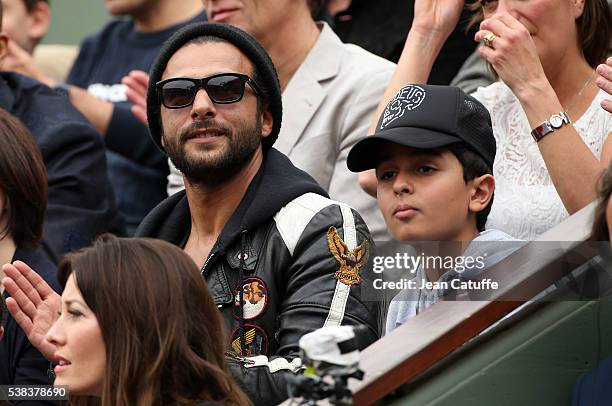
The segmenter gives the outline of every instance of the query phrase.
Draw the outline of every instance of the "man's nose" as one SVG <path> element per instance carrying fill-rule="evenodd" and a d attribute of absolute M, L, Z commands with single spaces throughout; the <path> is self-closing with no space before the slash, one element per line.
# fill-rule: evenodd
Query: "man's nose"
<path fill-rule="evenodd" d="M 199 89 L 196 94 L 192 105 L 192 109 L 191 114 L 193 119 L 200 118 L 208 118 L 216 116 L 216 106 L 210 98 L 204 89 Z"/>

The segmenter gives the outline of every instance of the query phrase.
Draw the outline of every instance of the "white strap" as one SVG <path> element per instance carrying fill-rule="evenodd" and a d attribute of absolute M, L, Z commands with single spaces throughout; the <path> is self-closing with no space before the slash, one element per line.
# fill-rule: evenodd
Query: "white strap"
<path fill-rule="evenodd" d="M 338 280 L 336 286 L 329 312 L 323 327 L 336 326 L 341 325 L 345 313 L 346 305 L 350 292 L 350 286 Z M 354 250 L 357 245 L 357 237 L 354 217 L 351 208 L 344 204 L 340 204 L 341 211 L 343 219 L 343 239 L 349 250 Z"/>
<path fill-rule="evenodd" d="M 248 357 L 246 358 L 253 363 L 244 364 L 246 368 L 251 368 L 264 366 L 268 367 L 271 373 L 279 372 L 277 371 L 282 370 L 288 370 L 296 374 L 302 367 L 302 362 L 300 358 L 295 358 L 290 363 L 287 359 L 280 357 L 274 358 L 273 360 L 269 360 L 267 356 L 263 355 L 258 356 Z"/>

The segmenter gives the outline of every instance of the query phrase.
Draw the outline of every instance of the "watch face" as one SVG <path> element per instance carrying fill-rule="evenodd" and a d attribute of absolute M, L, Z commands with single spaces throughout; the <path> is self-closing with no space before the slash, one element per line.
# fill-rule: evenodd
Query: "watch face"
<path fill-rule="evenodd" d="M 550 119 L 550 123 L 553 128 L 560 128 L 563 124 L 563 119 L 561 116 L 557 115 L 553 115 Z"/>

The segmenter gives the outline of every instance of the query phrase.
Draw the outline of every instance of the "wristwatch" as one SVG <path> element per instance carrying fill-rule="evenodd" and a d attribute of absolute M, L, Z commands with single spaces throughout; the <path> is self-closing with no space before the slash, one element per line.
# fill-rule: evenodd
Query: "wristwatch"
<path fill-rule="evenodd" d="M 531 134 L 534 140 L 538 142 L 548 134 L 558 129 L 567 124 L 570 124 L 571 122 L 569 118 L 565 112 L 561 112 L 558 114 L 552 115 L 549 119 L 545 121 L 531 131 Z"/>

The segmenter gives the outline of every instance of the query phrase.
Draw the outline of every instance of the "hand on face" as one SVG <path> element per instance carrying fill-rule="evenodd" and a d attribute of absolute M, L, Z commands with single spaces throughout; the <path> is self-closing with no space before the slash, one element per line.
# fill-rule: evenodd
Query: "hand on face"
<path fill-rule="evenodd" d="M 3 70 L 16 72 L 35 79 L 52 87 L 56 85 L 55 81 L 45 76 L 43 72 L 38 69 L 31 55 L 19 46 L 15 41 L 8 40 L 7 52 L 2 63 L 2 68 Z"/>
<path fill-rule="evenodd" d="M 501 79 L 512 89 L 520 100 L 521 93 L 530 86 L 539 86 L 543 81 L 547 81 L 534 41 L 526 27 L 510 14 L 503 12 L 486 19 L 480 25 L 480 29 L 475 36 L 475 40 L 486 44 L 485 38 L 493 39 L 488 46 L 484 45 L 479 48 L 481 54 L 493 67 Z M 494 38 L 491 34 L 495 34 Z"/>
<path fill-rule="evenodd" d="M 612 57 L 609 57 L 604 65 L 603 63 L 597 67 L 597 72 L 599 75 L 596 80 L 596 85 L 606 92 L 610 95 L 610 98 L 606 99 L 601 102 L 601 107 L 612 114 Z"/>
<path fill-rule="evenodd" d="M 20 261 L 16 261 L 12 265 L 8 264 L 2 266 L 6 276 L 2 282 L 11 297 L 6 300 L 7 307 L 15 320 L 25 333 L 29 341 L 49 360 L 53 360 L 53 356 L 56 350 L 55 346 L 45 339 L 46 334 L 57 318 L 61 306 L 60 297 L 41 277 L 26 264 Z"/>

